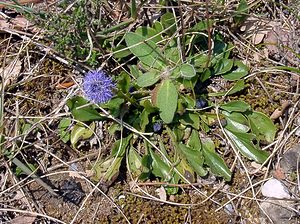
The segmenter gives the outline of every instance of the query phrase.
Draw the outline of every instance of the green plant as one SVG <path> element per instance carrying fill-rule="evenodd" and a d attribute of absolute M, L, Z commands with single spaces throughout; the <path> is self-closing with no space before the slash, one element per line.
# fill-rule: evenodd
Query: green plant
<path fill-rule="evenodd" d="M 224 160 L 219 154 L 213 138 L 209 137 L 211 132 L 216 130 L 214 124 L 226 121 L 221 127 L 224 133 L 242 155 L 259 163 L 265 162 L 268 157 L 268 152 L 261 150 L 259 146 L 261 141 L 271 142 L 275 139 L 276 128 L 271 120 L 264 114 L 253 111 L 247 103 L 240 101 L 233 101 L 226 103 L 212 103 L 207 101 L 209 96 L 228 96 L 236 93 L 245 87 L 243 78 L 248 74 L 248 67 L 238 60 L 229 58 L 233 46 L 224 42 L 221 35 L 217 34 L 213 38 L 214 49 L 207 49 L 208 40 L 204 30 L 215 22 L 201 21 L 185 33 L 183 45 L 179 44 L 175 37 L 176 27 L 176 21 L 172 13 L 166 13 L 151 26 L 138 27 L 135 32 L 127 32 L 117 49 L 112 49 L 114 56 L 119 60 L 124 60 L 132 54 L 137 58 L 136 63 L 128 66 L 128 72 L 122 72 L 116 77 L 117 87 L 115 96 L 106 104 L 101 104 L 101 108 L 108 109 L 113 117 L 119 117 L 139 133 L 147 133 L 152 132 L 152 141 L 157 140 L 158 148 L 148 141 L 140 140 L 143 144 L 142 149 L 136 150 L 137 141 L 133 134 L 126 135 L 115 143 L 109 158 L 100 161 L 93 167 L 96 180 L 111 181 L 118 173 L 122 159 L 126 157 L 127 167 L 133 174 L 143 180 L 154 177 L 160 178 L 164 182 L 174 183 L 195 181 L 196 176 L 207 176 L 208 170 L 230 182 L 232 175 Z M 73 117 L 81 122 L 90 122 L 104 118 L 98 113 L 98 107 L 91 105 L 83 107 L 89 103 L 81 97 L 75 97 L 67 102 Z M 204 91 L 209 80 L 219 76 L 236 83 L 227 91 L 209 95 Z M 113 125 L 110 130 L 112 134 L 117 130 L 122 130 L 123 126 Z M 169 193 L 176 193 L 178 188 L 167 188 Z M 219 108 L 220 113 L 216 114 L 215 108 Z"/>

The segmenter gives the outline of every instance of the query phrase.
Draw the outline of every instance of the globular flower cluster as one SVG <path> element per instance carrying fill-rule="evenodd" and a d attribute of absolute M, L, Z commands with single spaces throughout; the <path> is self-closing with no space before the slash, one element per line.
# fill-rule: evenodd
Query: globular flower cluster
<path fill-rule="evenodd" d="M 83 83 L 83 90 L 86 98 L 90 101 L 97 104 L 100 103 L 105 103 L 109 101 L 113 96 L 113 89 L 115 88 L 115 84 L 111 78 L 103 71 L 99 70 L 94 70 L 96 71 L 92 71 L 88 72 L 84 78 Z"/>

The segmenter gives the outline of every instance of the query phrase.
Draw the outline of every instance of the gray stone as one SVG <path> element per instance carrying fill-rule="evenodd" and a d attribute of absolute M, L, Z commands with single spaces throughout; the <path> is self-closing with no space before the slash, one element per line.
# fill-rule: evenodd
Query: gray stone
<path fill-rule="evenodd" d="M 300 149 L 300 145 L 295 145 L 294 147 L 290 149 L 285 153 L 284 153 L 282 158 L 280 162 L 280 165 L 284 172 L 287 173 L 296 172 L 297 170 L 297 165 L 299 170 L 300 168 L 300 164 L 297 164 L 297 159 L 300 163 L 300 158 L 298 160 L 298 157 L 300 157 Z"/>
<path fill-rule="evenodd" d="M 280 200 L 268 200 L 266 201 L 261 203 L 260 206 L 263 211 L 262 212 L 261 219 L 261 223 L 270 223 L 269 217 L 273 222 L 275 224 L 292 224 L 297 223 L 296 218 L 295 219 L 296 214 L 293 210 L 293 205 L 291 202 Z"/>

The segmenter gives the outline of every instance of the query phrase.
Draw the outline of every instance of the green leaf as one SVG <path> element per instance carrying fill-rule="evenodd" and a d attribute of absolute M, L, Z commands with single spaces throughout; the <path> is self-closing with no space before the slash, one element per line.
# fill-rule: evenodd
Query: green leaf
<path fill-rule="evenodd" d="M 60 122 L 58 126 L 58 130 L 60 138 L 64 143 L 68 142 L 70 139 L 70 131 L 67 130 L 69 127 L 71 123 L 71 119 L 69 118 L 63 118 Z"/>
<path fill-rule="evenodd" d="M 200 127 L 200 119 L 198 114 L 190 113 L 192 112 L 188 112 L 186 113 L 182 116 L 181 117 L 179 121 L 184 125 L 189 125 L 193 127 L 198 130 Z"/>
<path fill-rule="evenodd" d="M 183 174 L 184 177 L 191 183 L 195 182 L 195 172 L 193 168 L 188 162 L 185 158 L 181 158 L 180 162 L 176 167 L 181 174 Z"/>
<path fill-rule="evenodd" d="M 207 31 L 208 27 L 208 25 L 207 24 L 209 24 L 209 27 L 212 27 L 214 23 L 214 20 L 209 19 L 208 23 L 207 22 L 207 20 L 203 20 L 194 25 L 190 30 L 190 31 L 195 32 Z"/>
<path fill-rule="evenodd" d="M 194 58 L 190 59 L 191 63 L 192 64 L 197 68 L 205 68 L 208 60 L 209 60 L 209 57 L 205 54 L 199 54 L 194 56 L 192 57 Z"/>
<path fill-rule="evenodd" d="M 170 181 L 174 172 L 170 166 L 166 163 L 155 153 L 150 149 L 149 150 L 152 160 L 151 167 L 152 165 L 152 173 L 156 176 L 161 178 L 165 181 Z"/>
<path fill-rule="evenodd" d="M 103 162 L 96 163 L 94 167 L 93 165 L 94 176 L 92 177 L 94 181 L 99 182 L 101 179 L 103 183 L 107 182 L 110 183 L 116 179 L 119 174 L 119 171 L 123 157 L 119 157 L 115 158 L 111 158 Z"/>
<path fill-rule="evenodd" d="M 237 11 L 234 16 L 234 22 L 240 24 L 246 20 L 247 16 L 246 14 L 248 13 L 249 9 L 248 5 L 247 0 L 241 0 L 237 8 Z"/>
<path fill-rule="evenodd" d="M 177 90 L 175 86 L 172 82 L 171 80 L 164 80 L 160 86 L 159 87 L 157 94 L 156 104 L 160 111 L 160 116 L 162 120 L 166 123 L 171 123 L 173 120 L 176 111 L 177 105 L 178 95 Z"/>
<path fill-rule="evenodd" d="M 142 161 L 142 157 L 138 154 L 134 148 L 135 147 L 130 147 L 128 154 L 128 163 L 129 169 L 135 176 L 139 176 L 142 172 L 143 170 Z"/>
<path fill-rule="evenodd" d="M 140 119 L 140 123 L 141 131 L 143 131 L 144 132 L 146 127 L 149 123 L 149 118 L 150 112 L 145 109 L 144 109 L 141 114 Z"/>
<path fill-rule="evenodd" d="M 198 131 L 197 131 L 193 129 L 190 137 L 188 141 L 188 146 L 195 150 L 200 150 L 201 148 L 201 142 L 200 140 Z"/>
<path fill-rule="evenodd" d="M 134 65 L 131 65 L 130 68 L 130 73 L 133 77 L 138 78 L 141 74 L 142 76 L 142 72 L 139 70 L 138 66 Z"/>
<path fill-rule="evenodd" d="M 268 157 L 269 156 L 268 152 L 262 150 L 255 146 L 252 141 L 254 138 L 253 134 L 243 133 L 233 132 L 228 130 L 225 128 L 224 130 L 227 135 L 238 150 L 246 157 L 259 163 L 263 163 Z"/>
<path fill-rule="evenodd" d="M 140 76 L 138 77 L 137 81 L 137 85 L 141 87 L 148 87 L 154 85 L 160 78 L 160 74 L 158 72 L 154 71 L 150 71 L 145 73 L 144 73 Z"/>
<path fill-rule="evenodd" d="M 180 151 L 182 155 L 183 155 L 190 165 L 199 176 L 204 176 L 208 173 L 207 172 L 203 167 L 204 162 L 204 158 L 202 152 L 199 150 L 194 150 L 181 143 L 179 143 L 178 148 Z"/>
<path fill-rule="evenodd" d="M 176 45 L 176 43 L 174 43 L 173 46 L 167 47 L 164 52 L 165 57 L 170 60 L 176 64 L 180 61 L 180 57 L 178 49 Z"/>
<path fill-rule="evenodd" d="M 70 139 L 72 146 L 75 148 L 78 141 L 80 140 L 84 140 L 90 138 L 94 133 L 95 128 L 95 124 L 96 123 L 92 122 L 89 127 L 89 128 L 82 125 L 78 123 L 74 126 L 71 132 Z"/>
<path fill-rule="evenodd" d="M 103 105 L 101 106 L 104 108 L 106 108 L 110 110 L 110 114 L 115 117 L 118 117 L 122 111 L 120 110 L 122 109 L 120 109 L 123 103 L 124 103 L 124 99 L 122 98 L 117 97 L 110 100 L 110 101 Z"/>
<path fill-rule="evenodd" d="M 230 181 L 232 173 L 231 172 L 227 166 L 224 161 L 218 154 L 213 151 L 210 150 L 205 147 L 203 147 L 203 153 L 205 158 L 205 162 L 210 168 L 212 172 L 213 173 L 218 176 L 225 177 L 223 178 L 227 181 Z"/>
<path fill-rule="evenodd" d="M 180 67 L 180 73 L 183 78 L 190 79 L 194 77 L 195 75 L 196 77 L 196 72 L 194 67 L 190 64 L 182 64 Z"/>
<path fill-rule="evenodd" d="M 68 100 L 67 103 L 66 103 L 75 119 L 81 121 L 88 121 L 101 120 L 102 118 L 102 117 L 96 110 L 92 105 L 84 107 L 81 106 L 87 105 L 89 102 L 83 98 L 81 97 L 77 96 L 73 98 Z M 78 108 L 78 107 L 83 107 L 79 109 Z"/>
<path fill-rule="evenodd" d="M 247 118 L 241 113 L 235 112 L 230 113 L 225 111 L 223 111 L 222 114 L 225 115 L 225 118 L 227 122 L 226 126 L 225 126 L 227 130 L 238 132 L 242 132 L 245 133 L 249 131 L 250 129 L 248 125 L 249 125 Z"/>
<path fill-rule="evenodd" d="M 151 40 L 156 43 L 162 40 L 162 39 L 161 35 L 158 35 L 157 36 L 158 33 L 154 28 L 143 26 L 140 27 L 138 27 L 135 32 L 136 33 L 148 39 L 149 38 L 150 38 L 152 39 Z M 157 35 L 156 37 L 155 35 Z M 155 37 L 154 36 L 153 38 L 154 35 Z"/>
<path fill-rule="evenodd" d="M 119 45 L 112 50 L 113 54 L 114 57 L 117 58 L 117 59 L 126 57 L 130 55 L 131 53 L 127 48 L 127 47 L 121 44 Z"/>
<path fill-rule="evenodd" d="M 247 116 L 249 120 L 250 126 L 253 134 L 254 134 L 261 140 L 265 140 L 270 143 L 274 141 L 277 130 L 276 126 L 274 124 L 271 119 L 264 114 L 260 112 L 253 112 Z"/>
<path fill-rule="evenodd" d="M 130 32 L 125 35 L 125 40 L 128 47 L 130 47 L 130 51 L 137 57 L 138 57 L 141 62 L 150 67 L 160 69 L 166 66 L 164 59 L 158 47 L 153 40 L 148 40 L 146 41 L 147 38 L 135 33 Z"/>
<path fill-rule="evenodd" d="M 122 91 L 122 92 L 126 94 L 127 93 L 128 93 L 131 86 L 132 86 L 131 79 L 128 73 L 123 71 L 118 75 L 117 80 L 117 88 Z"/>
<path fill-rule="evenodd" d="M 166 29 L 171 28 L 167 31 L 166 32 L 169 36 L 173 35 L 176 31 L 176 23 L 173 13 L 169 12 L 168 12 L 166 13 L 165 14 L 161 16 L 161 23 L 164 29 Z"/>
<path fill-rule="evenodd" d="M 224 58 L 220 60 L 219 61 L 214 68 L 214 75 L 220 75 L 228 72 L 232 69 L 233 65 L 233 60 L 231 59 L 226 59 Z"/>
<path fill-rule="evenodd" d="M 220 108 L 229 112 L 245 112 L 249 110 L 251 110 L 251 106 L 248 104 L 242 101 L 231 101 L 231 102 L 221 105 Z"/>
<path fill-rule="evenodd" d="M 113 146 L 111 152 L 111 156 L 114 157 L 116 156 L 121 157 L 125 154 L 126 149 L 129 145 L 130 141 L 132 137 L 132 134 L 131 134 L 126 137 L 116 141 Z"/>
<path fill-rule="evenodd" d="M 216 93 L 210 93 L 207 95 L 215 97 L 218 96 L 231 95 L 236 93 L 244 89 L 245 88 L 245 84 L 244 80 L 238 80 L 232 88 L 231 87 L 229 91 L 220 92 Z"/>
<path fill-rule="evenodd" d="M 240 79 L 248 74 L 248 67 L 240 61 L 235 61 L 233 65 L 233 70 L 227 73 L 222 75 L 225 79 L 233 81 L 235 80 L 239 80 Z"/>

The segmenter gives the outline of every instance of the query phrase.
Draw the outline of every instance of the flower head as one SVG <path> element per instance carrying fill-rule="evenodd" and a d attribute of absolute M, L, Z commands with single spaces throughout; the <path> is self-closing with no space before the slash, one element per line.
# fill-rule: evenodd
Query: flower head
<path fill-rule="evenodd" d="M 109 101 L 113 96 L 113 88 L 115 88 L 115 85 L 111 78 L 104 72 L 100 70 L 94 70 L 96 71 L 92 71 L 88 72 L 84 78 L 83 83 L 83 90 L 85 95 L 88 100 L 94 103 L 104 103 Z"/>

